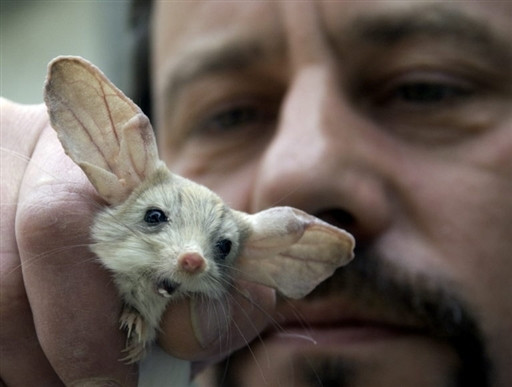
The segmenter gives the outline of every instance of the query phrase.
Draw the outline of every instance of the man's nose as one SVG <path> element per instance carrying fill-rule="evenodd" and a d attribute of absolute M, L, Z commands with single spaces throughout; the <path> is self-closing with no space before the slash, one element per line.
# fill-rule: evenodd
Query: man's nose
<path fill-rule="evenodd" d="M 359 238 L 370 238 L 385 228 L 390 219 L 390 200 L 384 176 L 379 167 L 380 144 L 381 136 L 373 128 L 371 122 L 355 109 L 342 94 L 328 66 L 311 65 L 297 72 L 284 100 L 277 130 L 273 139 L 262 156 L 252 198 L 252 210 L 257 211 L 271 206 L 288 205 L 303 209 L 353 233 Z"/>

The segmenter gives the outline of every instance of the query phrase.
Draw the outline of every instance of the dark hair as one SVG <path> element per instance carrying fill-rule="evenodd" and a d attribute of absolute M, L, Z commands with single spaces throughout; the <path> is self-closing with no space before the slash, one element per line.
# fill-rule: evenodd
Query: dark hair
<path fill-rule="evenodd" d="M 131 97 L 136 104 L 140 107 L 147 116 L 151 119 L 152 108 L 151 103 L 151 87 L 149 66 L 150 48 L 150 19 L 153 0 L 133 0 L 130 13 L 129 23 L 133 33 L 133 51 L 131 60 L 132 66 L 132 80 Z"/>

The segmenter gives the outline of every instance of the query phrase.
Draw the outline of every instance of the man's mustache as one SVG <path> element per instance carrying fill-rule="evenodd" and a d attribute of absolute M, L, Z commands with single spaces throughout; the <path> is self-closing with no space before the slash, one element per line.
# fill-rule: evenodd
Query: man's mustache
<path fill-rule="evenodd" d="M 453 291 L 454 287 L 442 279 L 430 278 L 426 275 L 413 274 L 391 262 L 375 247 L 356 248 L 355 260 L 348 265 L 337 270 L 333 276 L 318 287 L 307 297 L 308 301 L 330 295 L 340 295 L 362 306 L 368 305 L 369 308 L 376 305 L 383 308 L 394 316 L 421 322 L 421 331 L 434 339 L 446 342 L 453 347 L 462 362 L 457 385 L 465 386 L 469 385 L 490 386 L 490 366 L 481 330 L 476 319 L 465 302 Z"/>

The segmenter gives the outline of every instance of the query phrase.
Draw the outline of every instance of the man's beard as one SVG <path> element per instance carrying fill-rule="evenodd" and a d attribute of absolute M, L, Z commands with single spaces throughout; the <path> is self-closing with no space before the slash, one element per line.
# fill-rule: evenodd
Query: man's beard
<path fill-rule="evenodd" d="M 472 385 L 483 387 L 490 386 L 491 369 L 481 330 L 466 304 L 450 289 L 450 284 L 438 279 L 433 279 L 423 275 L 409 273 L 383 258 L 378 252 L 371 248 L 356 250 L 356 258 L 347 266 L 337 270 L 333 276 L 314 290 L 305 300 L 312 301 L 340 295 L 363 308 L 379 308 L 396 317 L 409 321 L 421 321 L 420 333 L 435 340 L 448 344 L 454 350 L 460 361 L 460 366 L 456 371 L 451 385 L 462 387 Z M 236 385 L 233 378 L 239 369 L 230 370 L 230 364 L 236 364 L 236 352 L 233 359 L 229 359 L 221 365 L 220 376 L 223 386 Z"/>
<path fill-rule="evenodd" d="M 422 322 L 421 330 L 428 336 L 446 343 L 453 348 L 460 360 L 461 365 L 457 373 L 456 386 L 490 386 L 490 364 L 481 331 L 468 306 L 455 294 L 449 290 L 449 284 L 423 275 L 411 274 L 384 259 L 372 249 L 356 250 L 356 259 L 346 267 L 338 270 L 333 277 L 323 283 L 308 296 L 308 300 L 325 297 L 332 294 L 340 294 L 362 305 L 381 305 L 395 315 L 411 318 Z"/>

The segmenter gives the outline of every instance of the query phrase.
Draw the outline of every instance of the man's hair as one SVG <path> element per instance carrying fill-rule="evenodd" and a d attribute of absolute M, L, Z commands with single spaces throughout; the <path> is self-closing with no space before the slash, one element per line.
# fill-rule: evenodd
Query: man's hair
<path fill-rule="evenodd" d="M 132 73 L 131 98 L 143 111 L 150 119 L 152 114 L 151 93 L 151 87 L 149 67 L 150 47 L 150 23 L 152 4 L 153 0 L 133 0 L 130 14 L 129 23 L 133 33 L 133 50 L 131 62 L 132 64 Z"/>

